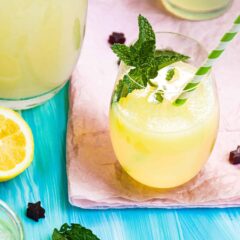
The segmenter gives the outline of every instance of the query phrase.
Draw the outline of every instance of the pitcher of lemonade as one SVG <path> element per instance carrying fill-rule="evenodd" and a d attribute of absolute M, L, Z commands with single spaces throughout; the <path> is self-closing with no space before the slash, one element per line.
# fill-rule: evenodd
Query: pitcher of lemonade
<path fill-rule="evenodd" d="M 232 0 L 162 0 L 162 2 L 166 9 L 173 14 L 182 18 L 193 20 L 201 20 L 213 18 L 220 16 L 222 14 L 231 6 Z"/>
<path fill-rule="evenodd" d="M 10 1 L 2 1 L 0 4 L 0 99 L 0 105 L 10 107 L 16 109 L 23 109 L 33 107 L 49 99 L 64 86 L 70 75 L 77 61 L 84 34 L 84 30 L 87 7 L 87 0 L 12 0 Z"/>

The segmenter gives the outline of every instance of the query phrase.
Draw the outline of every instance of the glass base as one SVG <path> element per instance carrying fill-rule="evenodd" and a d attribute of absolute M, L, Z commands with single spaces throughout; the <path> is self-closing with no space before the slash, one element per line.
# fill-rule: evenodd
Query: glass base
<path fill-rule="evenodd" d="M 9 108 L 16 110 L 23 110 L 33 108 L 47 101 L 57 94 L 65 85 L 66 83 L 65 81 L 64 84 L 61 85 L 48 92 L 34 97 L 19 99 L 1 99 L 0 97 L 0 106 L 6 107 Z"/>
<path fill-rule="evenodd" d="M 195 21 L 204 20 L 210 19 L 218 17 L 224 13 L 225 13 L 227 9 L 231 6 L 232 2 L 232 0 L 229 1 L 224 7 L 210 11 L 198 11 L 200 12 L 194 11 L 190 11 L 186 9 L 181 8 L 170 2 L 172 1 L 166 0 L 162 0 L 162 2 L 167 11 L 181 18 Z"/>

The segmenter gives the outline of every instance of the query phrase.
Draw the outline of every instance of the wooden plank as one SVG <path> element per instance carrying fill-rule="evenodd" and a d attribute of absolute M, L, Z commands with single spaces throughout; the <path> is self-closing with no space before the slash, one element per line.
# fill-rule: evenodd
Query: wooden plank
<path fill-rule="evenodd" d="M 55 98 L 41 106 L 34 109 L 22 112 L 22 114 L 33 130 L 35 141 L 35 158 L 33 163 L 28 170 L 18 177 L 6 183 L 0 183 L 0 198 L 5 201 L 17 212 L 23 223 L 26 235 L 26 240 L 50 240 L 54 227 L 59 227 L 66 222 L 80 223 L 85 226 L 90 228 L 103 240 L 166 240 L 170 239 L 199 240 L 207 239 L 236 240 L 240 239 L 240 209 L 235 208 L 231 209 L 207 209 L 169 210 L 145 209 L 111 210 L 84 210 L 70 206 L 67 195 L 66 160 L 65 140 L 67 119 L 68 105 L 67 87 L 65 87 Z M 26 207 L 28 202 L 34 201 L 41 200 L 43 205 L 46 210 L 46 218 L 36 223 L 25 216 Z"/>

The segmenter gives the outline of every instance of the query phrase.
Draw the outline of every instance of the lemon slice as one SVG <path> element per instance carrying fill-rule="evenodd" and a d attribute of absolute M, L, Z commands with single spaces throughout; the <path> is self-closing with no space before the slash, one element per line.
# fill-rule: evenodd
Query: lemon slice
<path fill-rule="evenodd" d="M 0 107 L 0 181 L 6 181 L 13 178 L 23 172 L 31 163 L 33 159 L 34 146 L 33 137 L 32 133 L 30 128 L 20 115 L 12 110 Z"/>

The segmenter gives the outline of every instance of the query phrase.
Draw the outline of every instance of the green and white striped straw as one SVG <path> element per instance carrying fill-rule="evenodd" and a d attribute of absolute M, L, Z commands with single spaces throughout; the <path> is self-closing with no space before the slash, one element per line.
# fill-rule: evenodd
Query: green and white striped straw
<path fill-rule="evenodd" d="M 191 82 L 188 83 L 185 87 L 182 94 L 178 97 L 174 103 L 174 104 L 178 106 L 184 104 L 190 96 L 191 94 L 197 87 L 201 81 L 209 72 L 212 68 L 212 66 L 215 62 L 221 55 L 224 51 L 227 46 L 237 34 L 240 30 L 240 15 L 239 15 L 234 22 L 234 24 L 230 30 L 222 37 L 220 43 L 217 47 L 217 48 L 212 51 L 209 55 L 207 60 L 197 71 Z"/>

